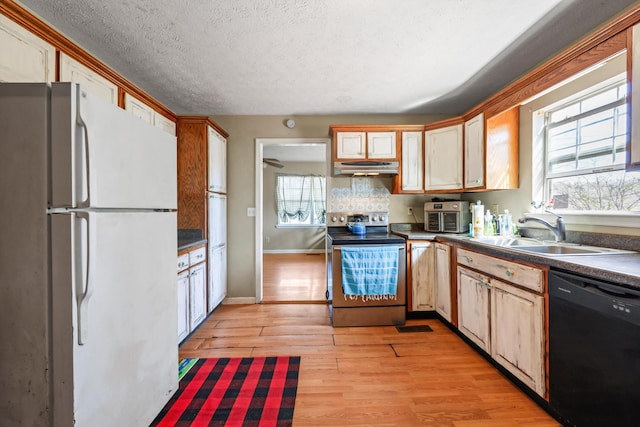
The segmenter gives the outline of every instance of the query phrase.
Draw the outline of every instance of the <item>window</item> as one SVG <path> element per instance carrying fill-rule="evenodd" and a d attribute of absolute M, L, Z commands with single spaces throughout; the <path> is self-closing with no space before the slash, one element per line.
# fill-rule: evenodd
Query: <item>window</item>
<path fill-rule="evenodd" d="M 295 226 L 308 226 L 321 225 L 325 224 L 326 218 L 326 207 L 325 203 L 326 197 L 326 180 L 324 176 L 301 175 L 276 175 L 276 203 L 278 218 L 278 225 Z"/>
<path fill-rule="evenodd" d="M 544 163 L 544 189 L 546 200 L 552 201 L 554 209 L 567 209 L 585 211 L 640 211 L 640 175 L 636 172 L 625 172 L 627 133 L 626 82 L 622 80 L 608 86 L 595 90 L 580 98 L 565 102 L 545 112 Z"/>

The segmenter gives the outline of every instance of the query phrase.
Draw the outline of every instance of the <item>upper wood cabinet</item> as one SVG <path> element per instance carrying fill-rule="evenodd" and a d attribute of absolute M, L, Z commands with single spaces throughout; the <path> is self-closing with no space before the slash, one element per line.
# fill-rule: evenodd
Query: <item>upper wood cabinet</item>
<path fill-rule="evenodd" d="M 517 189 L 519 185 L 519 107 L 517 106 L 487 118 L 485 123 L 486 133 L 486 144 L 485 148 L 486 156 L 486 179 L 485 188 L 490 190 L 509 189 Z"/>
<path fill-rule="evenodd" d="M 485 153 L 484 147 L 485 143 L 484 136 L 484 114 L 482 113 L 468 120 L 464 124 L 464 185 L 465 189 L 472 189 L 484 187 Z"/>
<path fill-rule="evenodd" d="M 118 87 L 113 83 L 74 59 L 64 53 L 60 53 L 60 81 L 65 82 L 71 82 L 79 84 L 92 93 L 103 98 L 113 104 L 118 105 Z"/>
<path fill-rule="evenodd" d="M 511 189 L 518 188 L 519 165 L 518 161 L 519 153 L 519 107 L 517 106 L 488 117 L 482 112 L 465 122 L 464 149 L 464 191 Z"/>
<path fill-rule="evenodd" d="M 208 236 L 208 209 L 211 168 L 216 167 L 209 164 L 210 152 L 218 152 L 214 150 L 210 151 L 210 141 L 211 129 L 215 129 L 215 133 L 226 141 L 227 134 L 206 117 L 194 116 L 178 117 L 177 128 L 178 156 L 178 228 L 189 229 L 198 229 L 205 230 L 205 236 Z M 217 138 L 211 138 L 215 142 Z"/>
<path fill-rule="evenodd" d="M 176 135 L 176 125 L 174 121 L 165 117 L 159 113 L 142 101 L 136 98 L 129 93 L 125 93 L 124 98 L 124 106 L 125 110 L 129 111 L 135 116 L 173 135 Z"/>
<path fill-rule="evenodd" d="M 456 119 L 454 120 L 436 124 L 428 125 L 425 134 L 425 152 L 424 156 L 425 172 L 425 192 L 454 191 L 460 191 L 463 187 L 463 130 L 462 119 Z M 440 126 L 438 127 L 430 128 L 430 126 Z"/>
<path fill-rule="evenodd" d="M 631 41 L 627 43 L 628 57 L 627 63 L 630 68 L 627 72 L 628 86 L 630 89 L 630 119 L 628 123 L 628 129 L 630 126 L 630 136 L 627 148 L 627 170 L 640 169 L 640 24 L 637 24 L 629 30 Z"/>
<path fill-rule="evenodd" d="M 424 182 L 423 165 L 423 132 L 419 130 L 417 131 L 405 131 L 401 132 L 401 149 L 400 174 L 394 186 L 394 193 L 423 193 L 424 189 L 423 180 Z"/>
<path fill-rule="evenodd" d="M 220 193 L 227 193 L 226 176 L 226 171 L 227 167 L 226 162 L 226 142 L 226 138 L 218 132 L 215 128 L 208 126 L 207 136 L 208 134 L 209 178 L 209 191 Z"/>
<path fill-rule="evenodd" d="M 0 82 L 51 82 L 55 80 L 56 61 L 55 48 L 51 45 L 4 16 L 0 15 L 0 60 Z"/>
<path fill-rule="evenodd" d="M 365 159 L 398 161 L 399 157 L 398 132 L 402 131 L 400 126 L 384 125 L 343 125 L 341 126 L 331 126 L 330 130 L 333 140 L 332 156 L 334 161 L 347 160 L 365 160 Z"/>

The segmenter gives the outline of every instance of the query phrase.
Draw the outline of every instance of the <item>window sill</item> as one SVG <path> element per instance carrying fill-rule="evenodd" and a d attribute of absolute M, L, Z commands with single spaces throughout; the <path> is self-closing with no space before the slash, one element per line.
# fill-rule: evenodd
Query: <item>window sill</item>
<path fill-rule="evenodd" d="M 310 225 L 304 224 L 290 224 L 292 225 L 287 224 L 287 225 L 283 224 L 279 224 L 274 227 L 277 229 L 286 229 L 307 228 L 319 228 L 324 229 L 327 227 L 323 224 Z"/>
<path fill-rule="evenodd" d="M 613 212 L 609 213 L 587 212 L 571 210 L 563 210 L 557 212 L 564 219 L 565 224 L 574 225 L 605 226 L 629 228 L 636 228 L 640 227 L 640 212 Z M 555 223 L 555 216 L 547 213 L 538 213 L 532 212 L 523 214 L 526 217 L 537 217 L 546 220 L 551 223 Z M 527 226 L 533 226 L 533 223 L 527 223 Z"/>

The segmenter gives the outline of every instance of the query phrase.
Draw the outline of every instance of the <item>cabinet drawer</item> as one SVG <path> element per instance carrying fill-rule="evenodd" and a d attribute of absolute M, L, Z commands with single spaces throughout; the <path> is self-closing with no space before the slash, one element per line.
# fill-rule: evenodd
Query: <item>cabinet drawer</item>
<path fill-rule="evenodd" d="M 206 260 L 206 247 L 203 247 L 189 252 L 189 265 L 192 266 L 198 263 L 202 262 Z"/>
<path fill-rule="evenodd" d="M 486 273 L 502 280 L 508 281 L 534 291 L 543 293 L 544 275 L 542 270 L 532 267 L 481 254 L 463 249 L 457 249 L 457 264 L 464 265 Z"/>
<path fill-rule="evenodd" d="M 189 255 L 190 254 L 186 253 L 179 256 L 178 255 L 177 262 L 177 271 L 179 272 L 188 268 L 189 266 Z"/>

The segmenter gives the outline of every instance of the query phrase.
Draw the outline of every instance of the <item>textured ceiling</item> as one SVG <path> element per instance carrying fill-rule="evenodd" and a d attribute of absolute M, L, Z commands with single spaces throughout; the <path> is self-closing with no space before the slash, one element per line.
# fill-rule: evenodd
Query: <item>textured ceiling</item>
<path fill-rule="evenodd" d="M 464 112 L 613 16 L 633 2 L 628 0 L 214 0 L 22 0 L 18 2 L 179 115 L 310 115 L 333 114 L 456 114 Z"/>

